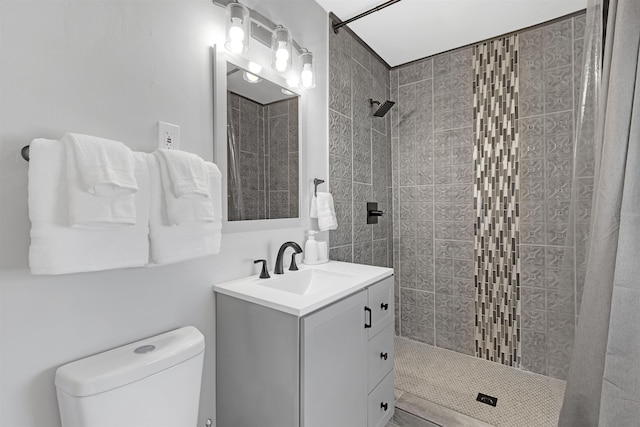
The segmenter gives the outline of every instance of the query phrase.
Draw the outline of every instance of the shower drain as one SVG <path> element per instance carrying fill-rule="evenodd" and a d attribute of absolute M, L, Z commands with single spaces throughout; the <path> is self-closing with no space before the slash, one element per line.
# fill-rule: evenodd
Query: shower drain
<path fill-rule="evenodd" d="M 497 404 L 497 397 L 486 395 L 482 393 L 478 393 L 476 400 L 482 403 L 495 407 Z"/>

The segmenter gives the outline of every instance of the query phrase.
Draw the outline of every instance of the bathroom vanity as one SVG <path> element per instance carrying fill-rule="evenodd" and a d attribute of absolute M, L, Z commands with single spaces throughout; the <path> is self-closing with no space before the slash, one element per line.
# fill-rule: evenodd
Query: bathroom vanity
<path fill-rule="evenodd" d="M 216 353 L 217 387 L 217 427 L 384 427 L 393 414 L 394 388 L 393 358 L 394 308 L 392 269 L 331 261 L 317 266 L 302 266 L 299 271 L 290 271 L 261 280 L 255 276 L 215 285 L 217 333 Z"/>

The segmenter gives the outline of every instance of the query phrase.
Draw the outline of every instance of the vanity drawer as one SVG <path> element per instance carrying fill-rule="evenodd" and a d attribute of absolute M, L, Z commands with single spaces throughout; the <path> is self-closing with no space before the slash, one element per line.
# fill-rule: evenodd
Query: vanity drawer
<path fill-rule="evenodd" d="M 368 333 L 369 338 L 372 338 L 393 321 L 394 299 L 394 282 L 393 275 L 373 285 L 368 288 L 368 306 L 371 311 L 371 327 Z"/>
<path fill-rule="evenodd" d="M 368 427 L 384 427 L 391 418 L 394 411 L 394 374 L 391 370 L 377 387 L 369 394 L 368 401 Z"/>
<path fill-rule="evenodd" d="M 390 324 L 377 335 L 370 340 L 368 344 L 368 389 L 369 393 L 392 369 L 394 364 L 394 331 L 393 324 Z"/>

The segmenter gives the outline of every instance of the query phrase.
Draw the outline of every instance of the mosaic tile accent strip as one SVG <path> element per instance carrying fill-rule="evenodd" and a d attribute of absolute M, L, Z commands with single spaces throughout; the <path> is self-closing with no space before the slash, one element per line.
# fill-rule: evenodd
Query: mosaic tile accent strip
<path fill-rule="evenodd" d="M 518 94 L 518 35 L 513 35 L 473 46 L 473 65 L 475 76 L 473 85 L 474 103 L 475 142 L 474 153 L 475 176 L 474 201 L 476 208 L 476 222 L 474 226 L 474 258 L 476 299 L 475 342 L 476 356 L 511 366 L 519 366 L 521 358 L 520 327 L 521 319 L 520 292 L 519 221 L 519 154 L 517 114 Z"/>

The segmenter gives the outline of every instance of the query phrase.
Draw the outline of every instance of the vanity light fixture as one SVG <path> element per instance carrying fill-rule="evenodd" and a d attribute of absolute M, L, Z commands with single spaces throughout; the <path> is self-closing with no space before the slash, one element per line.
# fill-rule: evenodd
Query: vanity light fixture
<path fill-rule="evenodd" d="M 243 5 L 239 3 L 229 3 L 226 8 L 227 12 L 225 48 L 230 52 L 235 54 L 246 53 L 248 50 L 250 30 L 250 23 L 249 10 Z"/>
<path fill-rule="evenodd" d="M 300 56 L 300 83 L 301 87 L 305 89 L 309 89 L 315 87 L 315 68 L 313 58 L 313 54 L 305 49 L 304 49 Z"/>
<path fill-rule="evenodd" d="M 272 68 L 279 72 L 284 72 L 291 69 L 292 61 L 292 43 L 291 36 L 288 30 L 279 24 L 273 29 L 271 46 L 272 52 Z"/>

